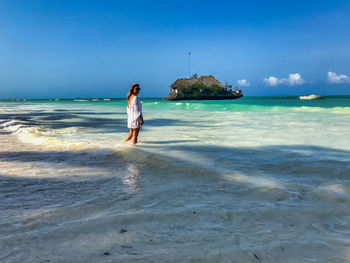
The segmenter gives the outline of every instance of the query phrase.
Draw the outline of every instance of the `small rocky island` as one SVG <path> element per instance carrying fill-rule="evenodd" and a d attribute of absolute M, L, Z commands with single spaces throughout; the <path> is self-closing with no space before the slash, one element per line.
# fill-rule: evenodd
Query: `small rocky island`
<path fill-rule="evenodd" d="M 170 87 L 170 92 L 169 96 L 163 99 L 171 101 L 182 100 L 222 100 L 235 99 L 239 98 L 243 96 L 242 91 L 237 87 L 233 91 L 231 85 L 224 85 L 218 81 L 215 77 L 211 75 L 207 76 L 202 76 L 198 77 L 196 73 L 190 78 L 180 78 L 175 81 Z"/>

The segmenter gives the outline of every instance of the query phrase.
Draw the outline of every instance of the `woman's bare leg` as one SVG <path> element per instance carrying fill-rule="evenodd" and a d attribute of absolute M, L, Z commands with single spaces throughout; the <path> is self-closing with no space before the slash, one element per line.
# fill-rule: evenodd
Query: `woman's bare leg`
<path fill-rule="evenodd" d="M 133 139 L 132 143 L 135 144 L 137 143 L 138 136 L 140 128 L 137 128 L 133 129 Z"/>
<path fill-rule="evenodd" d="M 128 141 L 132 138 L 133 134 L 133 129 L 130 129 L 129 133 L 126 138 L 124 142 L 126 143 Z"/>

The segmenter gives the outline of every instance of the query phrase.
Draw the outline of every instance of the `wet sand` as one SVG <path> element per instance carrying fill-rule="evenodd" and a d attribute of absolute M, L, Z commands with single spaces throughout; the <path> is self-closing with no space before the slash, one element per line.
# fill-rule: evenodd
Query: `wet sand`
<path fill-rule="evenodd" d="M 44 103 L 12 104 L 1 112 L 5 129 L 0 129 L 0 262 L 350 262 L 350 150 L 348 136 L 348 108 L 294 108 L 276 107 L 256 109 L 254 105 L 239 111 L 229 111 L 225 103 L 213 106 L 205 103 L 169 104 L 158 101 L 145 103 L 146 126 L 140 137 L 140 144 L 135 147 L 118 143 L 126 137 L 124 101 L 113 104 Z M 228 143 L 222 144 L 223 127 L 231 127 L 224 135 Z"/>
<path fill-rule="evenodd" d="M 272 181 L 255 187 L 243 188 L 236 181 L 243 180 L 243 176 L 236 175 L 235 182 L 219 179 L 214 182 L 209 178 L 216 175 L 214 171 L 196 170 L 201 176 L 193 174 L 195 168 L 187 167 L 189 171 L 176 176 L 165 168 L 158 172 L 160 178 L 150 178 L 149 171 L 139 171 L 140 163 L 133 161 L 128 163 L 119 153 L 67 152 L 52 152 L 19 142 L 14 136 L 1 131 L 0 142 L 7 152 L 0 152 L 1 168 L 1 210 L 0 214 L 1 248 L 0 258 L 2 262 L 179 262 L 187 261 L 214 262 L 307 262 L 314 259 L 318 262 L 348 262 L 348 244 L 349 215 L 348 198 L 337 196 L 337 206 L 321 197 L 316 206 L 314 200 L 317 196 L 309 187 L 295 186 L 287 192 L 285 186 L 272 186 Z"/>

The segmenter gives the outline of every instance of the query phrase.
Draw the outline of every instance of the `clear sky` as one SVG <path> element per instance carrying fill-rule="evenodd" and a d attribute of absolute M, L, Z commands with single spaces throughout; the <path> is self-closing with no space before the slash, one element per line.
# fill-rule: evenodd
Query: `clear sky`
<path fill-rule="evenodd" d="M 0 98 L 19 98 L 124 97 L 131 82 L 141 82 L 142 97 L 161 97 L 168 93 L 170 84 L 179 77 L 188 77 L 188 52 L 191 51 L 191 73 L 202 75 L 212 74 L 222 82 L 234 85 L 238 83 L 245 95 L 303 95 L 305 91 L 321 94 L 350 94 L 350 0 L 303 0 L 285 1 L 281 0 L 209 1 L 102 1 L 14 0 L 0 0 Z"/>

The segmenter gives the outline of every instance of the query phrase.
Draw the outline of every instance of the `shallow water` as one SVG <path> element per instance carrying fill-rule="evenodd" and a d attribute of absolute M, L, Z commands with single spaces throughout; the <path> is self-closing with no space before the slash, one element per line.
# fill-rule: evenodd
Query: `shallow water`
<path fill-rule="evenodd" d="M 0 102 L 0 190 L 0 262 L 117 262 L 350 262 L 350 97 L 328 97 L 318 101 L 300 101 L 293 98 L 244 98 L 232 101 L 203 101 L 167 102 L 156 99 L 142 99 L 144 111 L 145 123 L 138 146 L 122 143 L 127 133 L 124 100 L 98 101 L 46 101 Z"/>

